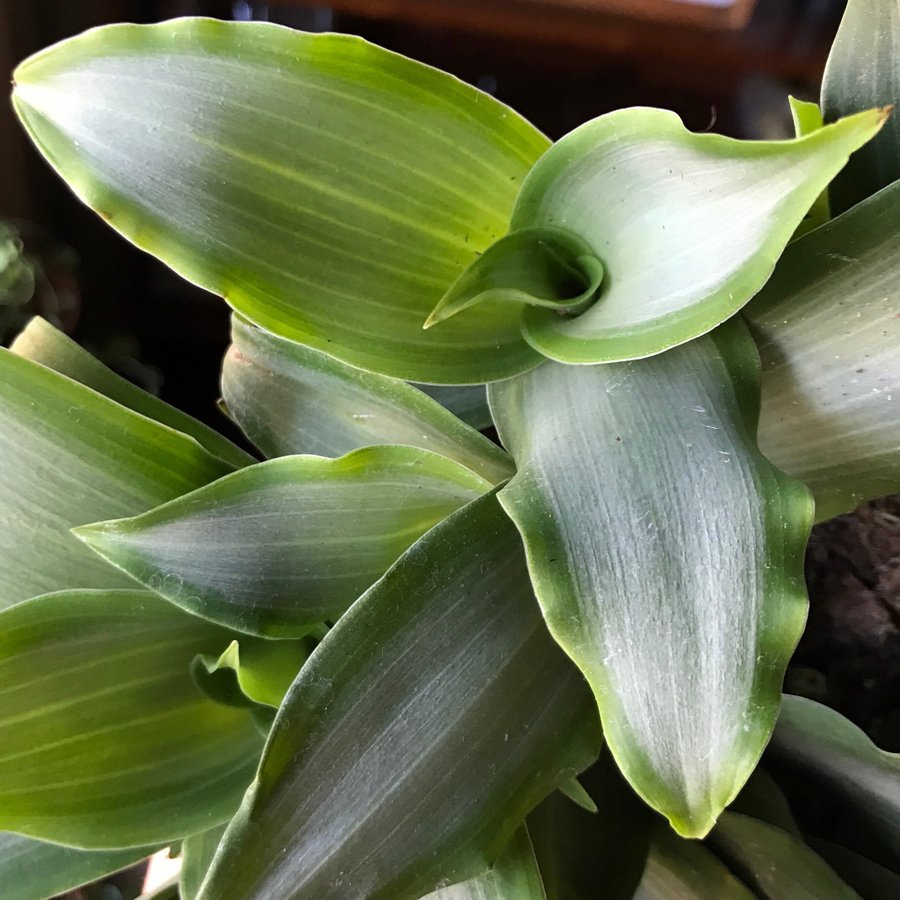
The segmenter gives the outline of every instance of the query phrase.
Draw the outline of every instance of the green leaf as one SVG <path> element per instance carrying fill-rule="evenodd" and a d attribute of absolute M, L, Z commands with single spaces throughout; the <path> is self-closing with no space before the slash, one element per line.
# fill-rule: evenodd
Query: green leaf
<path fill-rule="evenodd" d="M 704 836 L 753 770 L 775 723 L 784 668 L 802 630 L 807 609 L 801 564 L 813 510 L 804 486 L 778 472 L 758 453 L 754 441 L 759 386 L 755 348 L 738 320 L 705 338 L 641 363 L 575 367 L 548 363 L 526 375 L 489 386 L 489 397 L 501 436 L 519 465 L 519 472 L 498 497 L 524 536 L 533 583 L 552 634 L 587 676 L 597 699 L 608 745 L 631 785 L 684 836 Z"/>
<path fill-rule="evenodd" d="M 826 65 L 822 86 L 822 104 L 825 120 L 829 122 L 861 110 L 900 102 L 900 6 L 896 0 L 849 0 Z M 848 166 L 835 180 L 830 189 L 832 204 L 836 212 L 841 212 L 900 178 L 900 119 L 894 114 L 880 135 L 853 155 Z"/>
<path fill-rule="evenodd" d="M 487 401 L 485 385 L 430 385 L 417 383 L 412 385 L 425 393 L 464 422 L 479 431 L 492 426 L 493 422 Z"/>
<path fill-rule="evenodd" d="M 801 100 L 789 95 L 789 101 L 796 137 L 801 138 L 813 133 L 824 127 L 823 115 L 817 103 Z M 800 224 L 795 231 L 794 238 L 801 236 L 828 221 L 831 217 L 828 193 L 827 189 L 821 192 Z"/>
<path fill-rule="evenodd" d="M 0 823 L 2 829 L 77 846 L 101 848 L 161 843 L 208 828 L 230 817 L 253 773 L 260 748 L 260 737 L 247 714 L 206 700 L 197 690 L 188 671 L 192 655 L 226 646 L 232 634 L 185 613 L 145 591 L 66 591 L 25 601 L 0 613 Z"/>
<path fill-rule="evenodd" d="M 580 675 L 548 636 L 531 590 L 519 536 L 491 494 L 469 504 L 428 533 L 337 623 L 308 661 L 283 702 L 256 780 L 228 831 L 200 897 L 204 900 L 306 900 L 341 900 L 349 896 L 381 900 L 415 900 L 436 887 L 480 875 L 497 858 L 530 809 L 558 785 L 589 765 L 599 750 L 600 736 L 590 696 Z"/>
<path fill-rule="evenodd" d="M 900 894 L 900 874 L 885 867 L 851 850 L 820 839 L 810 838 L 810 845 L 846 883 L 856 890 L 866 900 L 895 900 Z"/>
<path fill-rule="evenodd" d="M 548 309 L 527 306 L 522 317 L 525 338 L 544 355 L 568 363 L 608 362 L 649 356 L 708 332 L 740 309 L 766 283 L 781 253 L 812 204 L 851 153 L 878 131 L 887 113 L 876 109 L 847 119 L 796 141 L 744 142 L 712 134 L 693 134 L 669 111 L 638 108 L 609 113 L 584 125 L 554 145 L 529 174 L 516 204 L 511 230 L 537 226 L 563 227 L 589 244 L 606 271 L 597 301 L 582 315 L 567 317 Z"/>
<path fill-rule="evenodd" d="M 289 640 L 266 641 L 245 637 L 240 642 L 235 640 L 217 657 L 199 656 L 194 660 L 192 671 L 196 680 L 198 661 L 207 675 L 225 671 L 232 672 L 238 691 L 252 704 L 261 704 L 275 708 L 279 707 L 284 696 L 312 649 L 314 643 L 310 640 L 293 641 Z"/>
<path fill-rule="evenodd" d="M 203 19 L 181 19 L 148 26 L 119 25 L 93 30 L 49 48 L 20 65 L 15 73 L 14 107 L 39 149 L 81 198 L 133 242 L 157 256 L 189 280 L 225 297 L 232 307 L 265 328 L 368 369 L 411 380 L 451 383 L 483 382 L 525 370 L 539 360 L 521 338 L 515 306 L 487 304 L 433 334 L 421 330 L 425 318 L 457 275 L 506 231 L 520 182 L 549 143 L 531 125 L 499 102 L 450 76 L 347 35 L 302 33 L 266 23 L 236 23 Z"/>
<path fill-rule="evenodd" d="M 0 833 L 0 895 L 6 900 L 46 900 L 136 863 L 153 853 L 158 847 L 141 847 L 118 850 L 84 851 L 9 833 Z"/>
<path fill-rule="evenodd" d="M 710 842 L 757 895 L 768 900 L 824 900 L 859 900 L 859 896 L 810 848 L 800 839 L 771 824 L 738 813 L 726 812 L 721 818 L 710 838 Z"/>
<path fill-rule="evenodd" d="M 207 426 L 132 384 L 117 374 L 44 319 L 35 316 L 9 347 L 13 353 L 49 368 L 100 393 L 134 411 L 192 437 L 211 454 L 236 468 L 255 462 L 253 458 L 230 441 Z"/>
<path fill-rule="evenodd" d="M 501 449 L 447 412 L 439 403 L 423 396 L 421 391 L 396 380 L 363 372 L 317 352 L 266 333 L 235 316 L 232 325 L 232 345 L 223 363 L 222 392 L 230 414 L 262 452 L 270 457 L 302 453 L 337 456 L 371 444 L 407 444 L 435 452 L 461 463 L 494 483 L 507 479 L 514 471 L 510 459 Z"/>
<path fill-rule="evenodd" d="M 582 809 L 592 814 L 597 812 L 597 807 L 594 801 L 578 779 L 574 777 L 568 781 L 561 784 L 559 788 L 559 792 Z"/>
<path fill-rule="evenodd" d="M 774 779 L 763 769 L 757 768 L 733 803 L 729 807 L 730 811 L 755 818 L 776 826 L 782 830 L 797 837 L 801 837 L 801 831 L 795 820 L 786 797 Z"/>
<path fill-rule="evenodd" d="M 305 636 L 316 623 L 336 619 L 421 535 L 461 506 L 488 490 L 490 484 L 457 463 L 418 448 L 398 446 L 363 448 L 336 460 L 310 456 L 284 457 L 242 469 L 214 483 L 137 517 L 82 526 L 74 532 L 100 555 L 155 592 L 192 613 L 246 633 L 280 638 Z"/>
<path fill-rule="evenodd" d="M 760 448 L 777 466 L 807 483 L 816 498 L 817 519 L 822 520 L 853 509 L 861 502 L 900 490 L 900 317 L 900 182 L 889 187 L 789 246 L 770 281 L 745 312 L 760 352 L 763 368 L 763 397 L 760 431 Z"/>
<path fill-rule="evenodd" d="M 443 888 L 429 894 L 422 900 L 547 900 L 527 829 L 523 826 L 515 835 L 507 848 L 488 872 L 458 884 Z"/>
<path fill-rule="evenodd" d="M 529 815 L 528 824 L 548 900 L 631 900 L 642 875 L 647 857 L 650 811 L 634 794 L 623 779 L 609 753 L 605 748 L 598 762 L 581 777 L 596 805 L 593 814 L 581 809 L 559 793 L 552 794 Z"/>
<path fill-rule="evenodd" d="M 82 385 L 5 350 L 0 350 L 0 507 L 3 532 L 0 541 L 0 608 L 39 594 L 67 588 L 108 588 L 134 586 L 133 581 L 110 567 L 68 532 L 73 525 L 140 513 L 226 474 L 233 467 L 209 454 L 195 440 L 132 411 Z"/>
<path fill-rule="evenodd" d="M 800 138 L 810 135 L 825 126 L 821 110 L 818 103 L 802 100 L 789 95 L 789 104 L 795 131 L 796 138 Z"/>
<path fill-rule="evenodd" d="M 659 825 L 653 831 L 646 867 L 642 879 L 634 896 L 634 900 L 738 900 L 755 900 L 755 895 L 743 885 L 707 847 L 697 842 L 679 839 L 663 826 Z"/>
<path fill-rule="evenodd" d="M 494 301 L 539 306 L 562 312 L 581 311 L 593 302 L 603 277 L 603 267 L 589 246 L 577 236 L 559 228 L 537 227 L 518 230 L 502 238 L 471 264 L 450 287 L 426 320 L 425 328 L 444 321 L 477 304 Z"/>
<path fill-rule="evenodd" d="M 845 803 L 853 806 L 855 817 L 868 824 L 893 853 L 900 856 L 900 754 L 883 752 L 858 728 L 838 713 L 811 700 L 789 695 L 784 698 L 782 710 L 773 740 L 772 751 L 778 759 L 788 762 L 793 772 L 802 772 L 804 777 L 812 777 L 820 790 L 824 788 Z"/>
<path fill-rule="evenodd" d="M 180 900 L 195 900 L 226 828 L 227 822 L 208 830 L 188 837 L 182 842 L 182 865 L 179 881 Z"/>
<path fill-rule="evenodd" d="M 234 650 L 238 643 L 234 641 L 222 654 L 197 654 L 191 662 L 190 671 L 195 684 L 202 694 L 214 702 L 238 709 L 254 710 L 257 704 L 242 691 L 238 678 L 238 663 Z"/>

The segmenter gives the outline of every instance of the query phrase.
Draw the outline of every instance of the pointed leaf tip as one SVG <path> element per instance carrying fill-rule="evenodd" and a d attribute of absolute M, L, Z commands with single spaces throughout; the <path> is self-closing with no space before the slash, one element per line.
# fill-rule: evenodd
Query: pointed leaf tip
<path fill-rule="evenodd" d="M 713 134 L 690 133 L 675 114 L 661 110 L 637 108 L 612 112 L 584 125 L 559 141 L 539 160 L 526 179 L 516 203 L 510 230 L 561 225 L 587 243 L 608 272 L 599 300 L 577 317 L 558 316 L 550 309 L 527 307 L 522 318 L 523 335 L 536 350 L 552 359 L 573 364 L 623 361 L 651 356 L 706 333 L 739 311 L 769 278 L 777 260 L 814 201 L 852 154 L 881 129 L 888 111 L 875 108 L 841 120 L 797 140 L 772 142 L 740 141 Z"/>
<path fill-rule="evenodd" d="M 439 71 L 345 34 L 307 34 L 269 23 L 187 18 L 149 25 L 106 26 L 59 43 L 21 64 L 13 100 L 16 111 L 38 149 L 78 195 L 126 237 L 190 281 L 218 294 L 252 322 L 363 369 L 405 379 L 449 383 L 481 383 L 525 370 L 539 361 L 520 333 L 516 310 L 490 303 L 446 326 L 438 336 L 421 325 L 450 282 L 506 229 L 519 185 L 549 142 L 532 125 L 497 100 Z"/>
<path fill-rule="evenodd" d="M 497 496 L 523 535 L 535 591 L 553 636 L 582 670 L 595 693 L 608 746 L 634 789 L 685 837 L 704 837 L 755 767 L 774 727 L 784 669 L 802 630 L 807 608 L 802 576 L 803 551 L 812 519 L 812 504 L 805 486 L 775 470 L 758 452 L 753 435 L 759 392 L 757 352 L 741 320 L 733 320 L 708 336 L 641 363 L 577 366 L 548 362 L 531 373 L 489 386 L 490 402 L 501 437 L 517 462 L 518 472 Z"/>
<path fill-rule="evenodd" d="M 250 466 L 144 514 L 76 529 L 76 534 L 104 558 L 153 591 L 194 614 L 245 633 L 275 638 L 303 637 L 316 623 L 337 618 L 423 533 L 492 486 L 461 464 L 416 447 L 387 445 L 356 450 L 336 460 L 312 456 L 287 456 Z"/>

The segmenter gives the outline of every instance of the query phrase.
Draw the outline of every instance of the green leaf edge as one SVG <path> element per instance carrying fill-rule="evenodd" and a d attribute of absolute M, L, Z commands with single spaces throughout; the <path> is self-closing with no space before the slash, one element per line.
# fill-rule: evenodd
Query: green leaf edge
<path fill-rule="evenodd" d="M 193 254 L 183 252 L 177 242 L 170 242 L 165 235 L 155 236 L 106 210 L 110 189 L 97 193 L 94 178 L 69 178 L 36 138 L 29 124 L 30 106 L 21 96 L 18 86 L 28 84 L 29 70 L 44 68 L 43 75 L 57 70 L 50 58 L 61 48 L 66 47 L 66 65 L 91 57 L 91 49 L 102 46 L 108 32 L 128 33 L 135 38 L 136 53 L 140 51 L 144 35 L 173 28 L 194 29 L 201 39 L 203 31 L 249 29 L 281 33 L 279 39 L 299 36 L 355 45 L 362 52 L 380 55 L 395 70 L 405 68 L 415 73 L 418 88 L 426 92 L 437 82 L 463 85 L 491 103 L 503 106 L 505 118 L 514 118 L 527 128 L 528 136 L 533 139 L 535 156 L 551 142 L 515 110 L 448 73 L 375 44 L 359 36 L 333 32 L 317 34 L 298 30 L 266 21 L 236 22 L 201 16 L 188 16 L 150 24 L 119 23 L 98 26 L 44 48 L 19 64 L 12 74 L 12 104 L 16 117 L 28 133 L 39 153 L 79 200 L 105 220 L 110 227 L 135 246 L 160 260 L 188 282 L 221 297 L 235 311 L 268 332 L 335 357 L 341 361 L 387 377 L 413 381 L 430 381 L 429 370 L 380 372 L 348 357 L 336 354 L 330 340 L 307 326 L 287 327 L 279 317 L 260 313 L 245 289 L 206 280 L 194 273 Z M 442 383 L 478 384 L 519 374 L 539 364 L 540 356 L 523 340 L 506 348 L 506 364 L 481 371 L 468 370 L 456 380 Z M 117 199 L 128 204 L 128 198 L 118 194 Z"/>
<path fill-rule="evenodd" d="M 514 463 L 505 451 L 417 386 L 391 377 L 364 371 L 314 348 L 301 345 L 259 328 L 238 313 L 233 313 L 231 329 L 231 344 L 227 353 L 222 375 L 223 393 L 228 394 L 226 373 L 236 353 L 247 360 L 248 365 L 265 368 L 258 355 L 252 356 L 244 353 L 245 348 L 254 350 L 261 344 L 265 344 L 267 353 L 292 363 L 294 354 L 310 357 L 310 364 L 301 359 L 298 365 L 305 369 L 314 364 L 329 377 L 351 382 L 354 387 L 362 387 L 425 421 L 431 428 L 440 429 L 451 446 L 440 447 L 433 441 L 434 447 L 422 447 L 465 466 L 495 484 L 505 480 L 514 473 Z M 269 456 L 274 455 L 270 446 L 260 446 L 260 451 Z"/>
<path fill-rule="evenodd" d="M 40 316 L 34 316 L 9 346 L 10 352 L 39 364 L 73 380 L 146 417 L 154 420 L 197 440 L 209 453 L 234 467 L 238 468 L 257 462 L 253 457 L 213 429 L 126 380 L 104 364 L 67 335 Z"/>
<path fill-rule="evenodd" d="M 242 615 L 234 611 L 226 600 L 217 605 L 225 614 L 211 615 L 203 602 L 192 604 L 193 595 L 184 591 L 167 589 L 165 581 L 157 578 L 155 569 L 148 567 L 142 556 L 119 543 L 118 537 L 142 531 L 144 527 L 166 518 L 172 510 L 180 510 L 192 501 L 231 487 L 234 482 L 241 483 L 274 470 L 288 469 L 294 474 L 327 479 L 331 474 L 350 473 L 357 469 L 365 471 L 371 467 L 423 461 L 429 464 L 435 474 L 440 473 L 461 488 L 469 488 L 476 494 L 489 492 L 494 485 L 464 465 L 434 452 L 405 445 L 377 445 L 358 449 L 337 458 L 303 455 L 278 457 L 236 471 L 138 515 L 77 526 L 70 531 L 102 558 L 134 579 L 140 584 L 189 614 L 247 636 L 269 639 L 298 639 L 306 636 L 323 620 L 319 617 L 309 621 L 271 623 L 264 617 L 248 615 L 252 610 L 242 607 Z M 336 616 L 345 610 L 334 610 Z"/>
<path fill-rule="evenodd" d="M 767 535 L 781 536 L 780 550 L 769 558 L 774 563 L 763 570 L 766 594 L 781 596 L 803 611 L 793 631 L 761 631 L 759 643 L 773 651 L 777 666 L 757 664 L 754 681 L 754 725 L 773 734 L 781 701 L 784 671 L 805 627 L 808 600 L 805 585 L 804 561 L 805 547 L 814 519 L 814 499 L 804 484 L 780 471 L 761 454 L 756 443 L 756 430 L 759 418 L 761 386 L 760 362 L 756 347 L 743 322 L 736 318 L 710 333 L 734 386 L 734 395 L 750 454 L 776 482 L 786 510 L 794 514 L 780 520 L 769 502 L 764 505 Z M 698 816 L 685 809 L 666 811 L 669 792 L 644 762 L 634 756 L 610 722 L 622 718 L 620 711 L 606 702 L 612 695 L 605 683 L 597 681 L 581 663 L 578 649 L 555 625 L 566 614 L 553 603 L 554 591 L 546 587 L 552 579 L 544 577 L 543 558 L 563 556 L 563 546 L 549 545 L 528 531 L 531 501 L 517 499 L 515 477 L 498 491 L 498 500 L 522 534 L 531 580 L 552 636 L 587 678 L 598 704 L 605 740 L 621 771 L 637 794 L 649 805 L 666 816 L 676 833 L 685 838 L 703 838 L 712 830 L 720 814 L 737 796 L 764 753 L 767 741 L 762 741 L 755 758 L 743 760 L 744 779 L 736 781 L 728 792 L 710 801 L 710 812 Z"/>
<path fill-rule="evenodd" d="M 677 314 L 668 313 L 658 325 L 620 332 L 618 337 L 596 339 L 572 338 L 553 329 L 560 319 L 555 313 L 538 307 L 526 307 L 521 320 L 522 333 L 528 343 L 542 355 L 563 363 L 582 365 L 624 361 L 649 357 L 708 333 L 740 310 L 763 286 L 773 272 L 778 259 L 806 212 L 829 182 L 825 181 L 819 186 L 808 184 L 797 202 L 802 209 L 793 219 L 782 218 L 750 260 L 711 294 Z M 691 132 L 685 128 L 680 117 L 671 111 L 636 108 L 651 114 L 636 132 L 651 138 L 676 137 L 687 147 L 732 157 L 758 157 L 782 152 L 786 141 L 742 141 L 716 134 Z M 591 147 L 594 120 L 576 129 L 548 150 L 525 179 L 512 217 L 511 230 L 531 225 L 532 210 L 555 175 L 555 171 L 546 172 L 545 161 L 559 155 L 567 160 L 582 155 Z M 890 115 L 891 107 L 859 112 L 794 141 L 813 145 L 843 138 L 856 149 L 875 135 Z M 853 133 L 858 129 L 865 137 L 849 139 L 843 132 Z M 626 108 L 607 115 L 632 112 Z M 597 303 L 603 304 L 602 286 Z M 849 150 L 844 157 L 843 166 L 849 157 Z M 537 193 L 537 201 L 530 198 Z"/>

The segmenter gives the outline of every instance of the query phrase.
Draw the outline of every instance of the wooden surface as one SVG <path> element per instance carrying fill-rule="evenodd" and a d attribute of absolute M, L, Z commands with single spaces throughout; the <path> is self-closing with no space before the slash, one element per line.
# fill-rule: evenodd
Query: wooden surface
<path fill-rule="evenodd" d="M 746 75 L 762 73 L 801 84 L 819 81 L 833 31 L 828 19 L 799 25 L 787 0 L 752 0 L 743 6 L 743 15 L 752 14 L 745 27 L 711 29 L 684 22 L 663 22 L 638 15 L 641 0 L 269 0 L 269 7 L 321 7 L 325 2 L 338 13 L 339 30 L 359 31 L 361 21 L 380 22 L 401 34 L 418 34 L 420 44 L 430 32 L 446 45 L 456 44 L 461 54 L 467 45 L 481 49 L 486 45 L 494 56 L 514 54 L 534 68 L 568 68 L 575 72 L 617 60 L 684 87 L 718 83 L 724 91 Z M 628 16 L 609 12 L 609 4 L 629 5 Z M 689 6 L 672 0 L 659 0 L 669 7 Z M 416 56 L 414 48 L 388 46 Z M 599 10 L 600 3 L 606 4 L 606 13 Z M 347 15 L 357 19 L 348 24 Z"/>
<path fill-rule="evenodd" d="M 727 3 L 714 4 L 684 0 L 523 0 L 519 0 L 516 6 L 537 5 L 548 7 L 560 7 L 602 13 L 611 13 L 666 23 L 689 24 L 712 28 L 741 28 L 748 20 L 758 0 L 733 0 Z"/>
<path fill-rule="evenodd" d="M 610 17 L 669 25 L 687 25 L 709 29 L 735 29 L 744 27 L 759 0 L 733 0 L 725 5 L 713 5 L 685 0 L 477 0 L 344 0 L 329 0 L 328 5 L 336 9 L 381 18 L 415 21 L 456 26 L 468 24 L 476 28 L 483 22 L 506 23 L 513 30 L 551 28 L 576 22 L 597 27 Z M 292 0 L 275 0 L 276 4 Z"/>
<path fill-rule="evenodd" d="M 747 23 L 758 0 L 731 0 L 727 2 L 712 3 L 687 0 L 488 0 L 484 5 L 507 6 L 521 14 L 538 13 L 548 16 L 561 11 L 573 11 L 596 15 L 615 15 L 635 19 L 667 24 L 685 24 L 709 28 L 741 28 Z M 451 6 L 456 0 L 425 0 L 444 6 Z"/>

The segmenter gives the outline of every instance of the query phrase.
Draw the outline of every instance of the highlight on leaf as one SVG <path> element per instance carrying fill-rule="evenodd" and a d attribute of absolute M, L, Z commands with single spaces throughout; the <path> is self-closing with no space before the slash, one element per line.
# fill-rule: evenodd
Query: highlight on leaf
<path fill-rule="evenodd" d="M 578 672 L 548 635 L 533 595 L 518 534 L 491 492 L 456 512 L 421 538 L 337 623 L 310 658 L 286 696 L 272 730 L 256 779 L 225 835 L 198 900 L 268 900 L 286 898 L 390 897 L 416 900 L 439 886 L 479 876 L 497 859 L 527 813 L 558 786 L 591 764 L 599 752 L 601 737 L 589 690 Z"/>
<path fill-rule="evenodd" d="M 818 521 L 853 510 L 861 503 L 900 490 L 900 333 L 900 182 L 896 182 L 795 242 L 786 250 L 772 279 L 744 311 L 762 359 L 762 405 L 759 434 L 761 450 L 780 468 L 807 484 L 815 496 Z"/>
<path fill-rule="evenodd" d="M 829 122 L 874 106 L 895 105 L 900 102 L 900 8 L 895 0 L 848 0 L 825 67 L 821 91 L 821 105 L 825 120 Z M 841 213 L 900 178 L 900 119 L 894 114 L 880 134 L 853 156 L 848 165 L 834 180 L 829 192 L 835 212 Z"/>
<path fill-rule="evenodd" d="M 231 417 L 266 457 L 306 454 L 336 457 L 370 445 L 399 444 L 423 448 L 456 461 L 496 484 L 508 478 L 513 472 L 512 462 L 502 449 L 442 406 L 439 394 L 450 392 L 451 402 L 478 422 L 478 429 L 490 424 L 484 386 L 439 388 L 437 400 L 422 394 L 436 389 L 427 385 L 421 391 L 398 380 L 361 371 L 327 355 L 268 333 L 235 315 L 232 319 L 231 345 L 223 363 L 221 381 L 223 397 Z"/>
<path fill-rule="evenodd" d="M 96 520 L 137 514 L 234 471 L 234 466 L 206 450 L 190 436 L 137 412 L 49 368 L 0 347 L 0 460 L 0 521 L 0 608 L 49 592 L 77 588 L 133 588 L 131 579 L 104 563 L 68 532 L 72 527 Z"/>
<path fill-rule="evenodd" d="M 805 487 L 777 470 L 760 455 L 755 443 L 759 390 L 758 357 L 745 326 L 736 320 L 707 336 L 647 361 L 591 366 L 569 366 L 548 362 L 524 376 L 490 385 L 489 397 L 502 440 L 517 462 L 518 472 L 497 496 L 523 536 L 535 591 L 552 634 L 589 679 L 599 707 L 606 741 L 630 785 L 684 836 L 704 837 L 750 775 L 775 726 L 784 669 L 800 636 L 807 611 L 801 564 L 812 518 L 812 501 Z"/>
<path fill-rule="evenodd" d="M 430 452 L 403 445 L 364 448 L 335 460 L 311 456 L 288 456 L 251 466 L 134 518 L 83 525 L 74 531 L 92 550 L 150 589 L 192 613 L 247 634 L 273 638 L 303 638 L 315 625 L 338 618 L 416 539 L 455 510 L 491 488 L 490 484 L 463 466 Z"/>
<path fill-rule="evenodd" d="M 524 371 L 539 360 L 520 335 L 517 308 L 488 302 L 446 324 L 439 334 L 420 327 L 449 284 L 484 250 L 505 233 L 521 181 L 549 143 L 532 125 L 494 98 L 442 72 L 349 35 L 304 33 L 268 23 L 185 18 L 151 25 L 114 25 L 65 40 L 24 61 L 14 72 L 13 105 L 37 147 L 80 197 L 123 235 L 191 281 L 225 298 L 232 308 L 261 327 L 370 371 L 421 382 L 478 383 Z"/>

